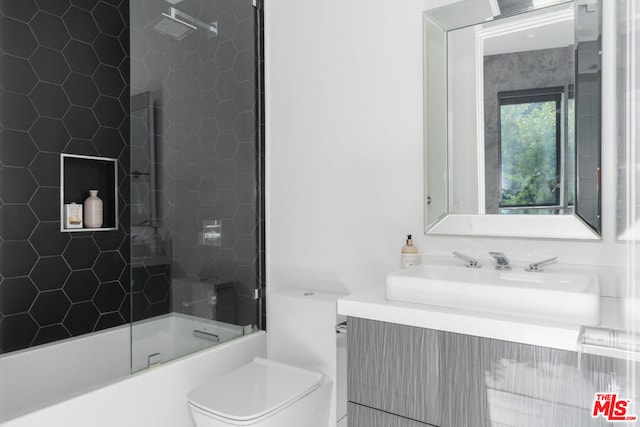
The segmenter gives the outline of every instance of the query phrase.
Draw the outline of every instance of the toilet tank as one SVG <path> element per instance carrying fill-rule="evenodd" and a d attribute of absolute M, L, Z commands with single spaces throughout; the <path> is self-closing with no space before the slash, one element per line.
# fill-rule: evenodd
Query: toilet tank
<path fill-rule="evenodd" d="M 267 335 L 269 359 L 325 374 L 333 383 L 332 399 L 329 403 L 331 426 L 335 426 L 337 422 L 346 416 L 347 405 L 346 386 L 346 334 L 336 334 L 336 325 L 346 320 L 343 316 L 337 316 L 337 300 L 346 295 L 321 292 L 305 289 L 286 288 L 267 294 Z"/>

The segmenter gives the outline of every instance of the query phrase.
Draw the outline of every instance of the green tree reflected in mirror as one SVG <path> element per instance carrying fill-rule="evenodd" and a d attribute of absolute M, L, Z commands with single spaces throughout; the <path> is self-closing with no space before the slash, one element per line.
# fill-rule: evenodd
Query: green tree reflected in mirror
<path fill-rule="evenodd" d="M 501 202 L 501 210 L 518 209 L 521 214 L 523 208 L 558 207 L 565 205 L 573 205 L 574 187 L 563 190 L 562 160 L 565 156 L 571 165 L 575 162 L 573 136 L 573 101 L 567 104 L 567 115 L 563 114 L 563 87 L 522 91 L 499 92 Z M 562 131 L 566 116 L 568 126 L 566 134 L 568 143 L 563 145 Z M 527 209 L 526 213 L 543 212 L 538 209 Z M 576 173 L 568 170 L 567 175 Z"/>

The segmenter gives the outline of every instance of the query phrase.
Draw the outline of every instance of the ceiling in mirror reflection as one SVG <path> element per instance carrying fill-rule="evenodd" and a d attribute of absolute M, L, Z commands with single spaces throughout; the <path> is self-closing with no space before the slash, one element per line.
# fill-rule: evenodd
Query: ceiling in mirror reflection
<path fill-rule="evenodd" d="M 487 37 L 483 39 L 483 52 L 485 56 L 515 52 L 530 51 L 553 48 L 572 46 L 575 42 L 575 34 L 573 22 L 573 9 L 569 8 L 559 13 L 555 13 L 553 19 L 541 19 L 534 23 L 527 23 L 526 25 L 516 22 L 508 28 L 501 27 L 499 34 L 508 37 Z"/>
<path fill-rule="evenodd" d="M 461 28 L 472 25 L 497 19 L 541 9 L 560 4 L 573 2 L 571 0 L 461 0 L 451 4 L 437 8 L 429 10 L 428 14 L 431 20 L 437 24 L 445 31 Z"/>
<path fill-rule="evenodd" d="M 497 3 L 498 10 L 498 14 L 493 16 L 502 17 L 514 15 L 551 6 L 566 2 L 566 0 L 490 0 L 488 1 Z"/>

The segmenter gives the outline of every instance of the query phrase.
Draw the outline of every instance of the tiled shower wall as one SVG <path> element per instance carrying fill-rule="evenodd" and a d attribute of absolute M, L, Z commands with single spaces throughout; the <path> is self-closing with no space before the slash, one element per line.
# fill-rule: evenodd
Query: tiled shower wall
<path fill-rule="evenodd" d="M 132 71 L 131 78 L 133 95 L 146 92 L 154 97 L 156 123 L 159 227 L 169 259 L 168 272 L 172 288 L 166 290 L 162 304 L 168 304 L 166 309 L 242 325 L 257 323 L 257 302 L 252 298 L 258 275 L 258 177 L 256 90 L 255 10 L 249 1 L 219 1 L 185 0 L 175 5 L 179 10 L 201 21 L 218 23 L 218 35 L 212 37 L 200 28 L 181 40 L 174 40 L 155 31 L 152 26 L 171 5 L 163 1 L 144 0 L 132 3 L 131 18 Z M 205 222 L 218 220 L 221 224 L 222 238 L 218 245 L 205 245 L 202 239 Z M 134 287 L 133 311 L 140 316 L 153 308 L 140 292 Z"/>
<path fill-rule="evenodd" d="M 129 119 L 129 61 L 128 0 L 1 0 L 0 8 L 0 354 L 122 324 L 129 319 L 129 237 L 128 201 L 129 195 Z M 60 233 L 60 152 L 117 158 L 119 166 L 119 231 Z"/>

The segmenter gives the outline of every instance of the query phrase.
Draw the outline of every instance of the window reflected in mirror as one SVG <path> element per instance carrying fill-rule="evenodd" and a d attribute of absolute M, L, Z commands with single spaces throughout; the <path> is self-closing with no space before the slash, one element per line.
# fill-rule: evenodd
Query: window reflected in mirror
<path fill-rule="evenodd" d="M 545 214 L 554 213 L 561 209 L 570 209 L 573 205 L 574 189 L 564 187 L 572 187 L 569 177 L 574 169 L 575 158 L 571 157 L 575 144 L 569 137 L 569 132 L 563 130 L 564 124 L 572 127 L 573 122 L 572 99 L 567 100 L 568 108 L 562 108 L 565 96 L 563 87 L 502 92 L 498 93 L 500 132 L 500 214 Z M 567 135 L 565 145 L 563 135 Z M 567 171 L 562 166 L 566 163 Z M 565 156 L 567 161 L 563 163 Z"/>

